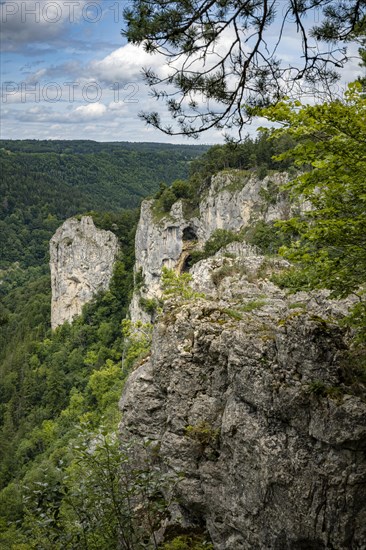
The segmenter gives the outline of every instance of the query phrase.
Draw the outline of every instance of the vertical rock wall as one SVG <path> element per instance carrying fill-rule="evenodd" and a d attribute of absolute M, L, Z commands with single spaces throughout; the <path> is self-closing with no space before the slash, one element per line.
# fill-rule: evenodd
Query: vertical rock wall
<path fill-rule="evenodd" d="M 153 208 L 153 200 L 145 200 L 141 206 L 141 213 L 135 240 L 135 273 L 137 279 L 141 278 L 141 287 L 135 290 L 130 307 L 131 320 L 134 322 L 138 320 L 151 321 L 151 316 L 143 310 L 140 304 L 141 297 L 148 298 L 160 298 L 160 283 L 161 271 L 164 266 L 170 269 L 174 269 L 178 263 L 183 251 L 184 243 L 184 233 L 187 227 L 194 227 L 198 220 L 186 220 L 183 214 L 181 201 L 173 205 L 169 215 L 160 220 L 156 219 Z"/>
<path fill-rule="evenodd" d="M 227 249 L 229 258 L 220 253 L 195 265 L 193 275 L 196 289 L 205 291 L 205 298 L 167 304 L 155 327 L 151 357 L 132 372 L 128 380 L 120 403 L 122 412 L 121 437 L 127 441 L 133 437 L 151 442 L 152 461 L 171 475 L 181 474 L 168 497 L 170 515 L 162 526 L 162 535 L 208 531 L 215 550 L 364 550 L 366 546 L 366 408 L 365 393 L 352 380 L 346 332 L 337 324 L 349 308 L 349 301 L 329 300 L 326 292 L 300 293 L 288 296 L 261 274 L 268 259 L 256 255 L 254 250 L 245 248 L 241 255 L 237 244 Z"/>
<path fill-rule="evenodd" d="M 213 177 L 208 191 L 201 199 L 198 217 L 188 218 L 184 215 L 181 201 L 176 202 L 169 213 L 160 218 L 154 210 L 154 201 L 150 199 L 142 202 L 141 213 L 136 235 L 135 250 L 136 259 L 135 272 L 142 281 L 140 288 L 136 289 L 131 302 L 130 313 L 132 321 L 142 320 L 146 322 L 151 320 L 151 316 L 141 306 L 141 298 L 151 299 L 160 297 L 160 277 L 163 266 L 180 271 L 184 265 L 184 260 L 189 254 L 186 243 L 196 241 L 197 247 L 202 247 L 216 229 L 223 229 L 236 232 L 256 221 L 263 220 L 267 222 L 277 219 L 282 219 L 289 215 L 290 207 L 279 188 L 289 179 L 287 173 L 277 173 L 260 180 L 241 171 L 232 170 L 227 172 L 220 173 Z"/>
<path fill-rule="evenodd" d="M 80 221 L 74 218 L 66 220 L 64 224 L 57 230 L 50 242 L 50 262 L 52 291 L 51 322 L 52 330 L 66 321 L 70 322 L 81 313 L 83 306 L 92 299 L 95 294 L 108 288 L 113 271 L 113 267 L 119 248 L 117 237 L 112 232 L 97 229 L 91 217 L 85 215 Z"/>

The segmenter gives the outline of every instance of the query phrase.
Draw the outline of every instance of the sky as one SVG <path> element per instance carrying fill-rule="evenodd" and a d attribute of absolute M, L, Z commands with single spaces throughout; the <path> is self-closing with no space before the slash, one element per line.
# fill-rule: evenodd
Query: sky
<path fill-rule="evenodd" d="M 1 128 L 0 137 L 4 139 L 90 139 L 98 141 L 135 141 L 187 143 L 187 139 L 180 136 L 168 136 L 146 125 L 138 116 L 138 112 L 158 110 L 164 115 L 164 107 L 150 96 L 148 87 L 142 79 L 141 67 L 151 67 L 155 70 L 164 70 L 163 60 L 159 56 L 147 54 L 142 48 L 128 43 L 121 35 L 121 30 L 124 25 L 123 13 L 127 0 L 0 0 L 1 20 Z M 281 57 L 290 61 L 297 56 L 299 40 L 296 34 L 287 33 L 282 46 Z M 223 134 L 215 129 L 201 135 L 200 143 L 213 144 L 223 142 Z M 359 72 L 357 61 L 353 59 L 342 74 L 341 85 L 353 79 Z M 252 135 L 263 121 L 256 121 L 247 131 Z"/>

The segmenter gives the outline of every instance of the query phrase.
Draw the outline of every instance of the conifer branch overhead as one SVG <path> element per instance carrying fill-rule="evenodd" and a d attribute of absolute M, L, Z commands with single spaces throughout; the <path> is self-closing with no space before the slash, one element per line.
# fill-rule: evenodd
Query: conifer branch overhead
<path fill-rule="evenodd" d="M 146 51 L 161 54 L 170 68 L 161 75 L 145 67 L 144 73 L 156 99 L 167 102 L 173 122 L 167 124 L 155 113 L 141 113 L 141 117 L 149 124 L 170 135 L 182 134 L 194 137 L 211 128 L 236 128 L 240 135 L 246 122 L 250 119 L 250 112 L 243 109 L 243 104 L 251 106 L 266 106 L 285 96 L 295 97 L 306 91 L 327 94 L 338 77 L 337 71 L 349 60 L 345 43 L 351 40 L 361 41 L 366 18 L 366 0 L 195 0 L 183 0 L 172 2 L 165 0 L 132 0 L 132 4 L 124 13 L 128 25 L 122 32 L 132 44 L 143 45 Z M 301 44 L 301 54 L 296 63 L 289 64 L 280 60 L 277 52 L 288 32 L 296 32 Z M 318 25 L 311 25 L 311 21 L 319 21 Z"/>

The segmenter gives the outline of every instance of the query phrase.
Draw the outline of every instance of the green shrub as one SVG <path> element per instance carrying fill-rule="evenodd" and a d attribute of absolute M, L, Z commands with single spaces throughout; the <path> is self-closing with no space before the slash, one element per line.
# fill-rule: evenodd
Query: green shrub
<path fill-rule="evenodd" d="M 277 253 L 280 247 L 290 242 L 294 235 L 285 233 L 272 222 L 267 223 L 263 221 L 258 221 L 245 230 L 244 237 L 247 243 L 257 246 L 265 254 L 273 254 Z"/>
<path fill-rule="evenodd" d="M 290 267 L 280 273 L 272 274 L 270 280 L 275 284 L 281 288 L 286 288 L 295 293 L 302 290 L 309 290 L 311 286 L 308 275 L 304 271 L 299 268 L 294 267 Z"/>
<path fill-rule="evenodd" d="M 202 250 L 192 250 L 190 253 L 190 257 L 188 263 L 188 267 L 191 267 L 200 261 L 207 258 L 207 257 L 204 251 Z"/>
<path fill-rule="evenodd" d="M 222 229 L 218 229 L 213 232 L 209 239 L 205 242 L 204 250 L 206 257 L 214 256 L 218 251 L 222 248 L 236 241 L 240 241 L 241 239 L 240 235 L 229 230 Z"/>
<path fill-rule="evenodd" d="M 322 396 L 326 395 L 326 385 L 321 381 L 317 380 L 310 383 L 307 388 L 307 391 L 318 396 Z"/>
<path fill-rule="evenodd" d="M 192 192 L 193 190 L 191 185 L 189 181 L 179 179 L 174 181 L 171 187 L 171 191 L 172 191 L 176 198 L 176 200 L 185 198 L 189 198 L 192 196 Z"/>
<path fill-rule="evenodd" d="M 29 548 L 49 549 L 76 548 L 92 550 L 109 550 L 114 548 L 133 549 L 146 547 L 145 541 L 151 539 L 153 534 L 168 515 L 168 504 L 162 494 L 164 490 L 168 492 L 176 481 L 175 477 L 161 472 L 153 466 L 144 445 L 137 441 L 121 442 L 116 434 L 109 434 L 103 426 L 96 432 L 81 427 L 77 439 L 69 449 L 72 459 L 65 472 L 53 467 L 50 461 L 34 480 L 29 480 L 24 490 L 24 506 L 25 510 L 24 531 L 28 536 Z"/>
<path fill-rule="evenodd" d="M 259 167 L 257 170 L 257 176 L 259 180 L 263 180 L 267 175 L 268 173 L 268 169 L 267 165 L 264 164 L 260 166 Z"/>
<path fill-rule="evenodd" d="M 194 265 L 194 264 L 203 259 L 209 258 L 214 255 L 222 248 L 234 242 L 241 242 L 243 239 L 241 233 L 236 233 L 232 231 L 223 229 L 216 229 L 212 234 L 206 242 L 203 251 L 192 251 L 190 255 L 191 255 L 190 266 Z"/>
<path fill-rule="evenodd" d="M 122 331 L 124 338 L 124 345 L 122 357 L 122 369 L 127 371 L 140 359 L 147 356 L 150 352 L 151 347 L 153 326 L 149 323 L 143 323 L 140 321 L 133 323 L 127 319 L 122 320 Z"/>
<path fill-rule="evenodd" d="M 169 212 L 173 204 L 176 202 L 177 198 L 172 190 L 173 189 L 167 188 L 164 192 L 161 197 L 160 200 L 161 205 L 164 212 Z"/>
<path fill-rule="evenodd" d="M 163 267 L 161 282 L 162 280 L 163 296 L 165 298 L 171 298 L 169 297 L 177 298 L 181 300 L 188 300 L 196 298 L 200 298 L 204 297 L 204 293 L 199 293 L 194 291 L 189 284 L 193 277 L 188 273 L 184 273 L 180 275 L 174 272 L 174 270 Z"/>
<path fill-rule="evenodd" d="M 164 544 L 161 548 L 161 550 L 214 550 L 213 544 L 209 542 L 205 536 L 197 535 L 189 535 L 185 534 L 176 537 L 172 540 Z"/>
<path fill-rule="evenodd" d="M 134 286 L 135 290 L 139 290 L 145 285 L 143 272 L 142 267 L 135 272 L 134 281 Z"/>
<path fill-rule="evenodd" d="M 355 334 L 354 341 L 357 346 L 365 346 L 366 342 L 366 294 L 361 294 L 360 298 L 364 298 L 350 309 L 350 313 L 346 317 L 342 323 L 344 326 L 348 326 L 355 330 Z"/>
<path fill-rule="evenodd" d="M 242 316 L 239 312 L 233 309 L 225 308 L 223 310 L 222 308 L 222 313 L 224 313 L 236 320 L 242 320 L 243 317 Z"/>
<path fill-rule="evenodd" d="M 214 429 L 207 421 L 202 421 L 194 425 L 189 425 L 185 427 L 185 436 L 199 443 L 203 446 L 212 445 L 216 445 L 219 437 L 220 431 L 219 429 Z"/>
<path fill-rule="evenodd" d="M 143 310 L 147 313 L 154 316 L 158 309 L 161 305 L 157 299 L 151 298 L 147 298 L 141 297 L 139 301 L 139 304 Z"/>
<path fill-rule="evenodd" d="M 198 197 L 192 182 L 183 180 L 175 180 L 169 188 L 165 184 L 161 184 L 159 192 L 155 196 L 154 210 L 157 217 L 169 213 L 171 208 L 175 202 L 181 199 L 190 207 L 185 209 L 193 211 L 198 202 Z"/>
<path fill-rule="evenodd" d="M 258 309 L 262 307 L 266 304 L 266 301 L 262 300 L 252 300 L 240 306 L 240 310 L 246 312 L 250 312 L 256 309 Z"/>
<path fill-rule="evenodd" d="M 275 205 L 279 197 L 280 189 L 278 185 L 272 180 L 269 180 L 266 187 L 262 187 L 259 191 L 259 194 L 262 199 L 269 205 Z"/>
<path fill-rule="evenodd" d="M 335 399 L 339 398 L 343 395 L 342 388 L 335 386 L 328 386 L 323 382 L 319 380 L 315 380 L 308 385 L 307 389 L 308 393 L 311 393 L 319 397 L 329 397 Z"/>

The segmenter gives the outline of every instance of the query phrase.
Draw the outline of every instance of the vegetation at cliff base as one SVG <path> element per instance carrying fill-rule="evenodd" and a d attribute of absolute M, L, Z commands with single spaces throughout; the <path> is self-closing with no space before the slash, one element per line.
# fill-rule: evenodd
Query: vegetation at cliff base
<path fill-rule="evenodd" d="M 125 541 L 120 548 L 137 548 L 141 540 L 151 535 L 152 527 L 146 527 L 145 516 L 159 521 L 166 508 L 160 492 L 168 479 L 146 464 L 137 472 L 130 459 L 133 453 L 131 441 L 123 450 L 116 434 L 119 417 L 117 404 L 126 378 L 136 360 L 147 354 L 151 343 L 151 326 L 132 326 L 125 318 L 133 287 L 134 239 L 133 212 L 97 217 L 100 225 L 107 227 L 111 221 L 130 224 L 129 231 L 123 231 L 124 240 L 120 240 L 123 260 L 117 261 L 109 290 L 101 294 L 84 308 L 82 315 L 70 325 L 66 323 L 53 332 L 49 331 L 49 290 L 43 296 L 41 283 L 31 300 L 25 296 L 9 312 L 3 335 L 3 352 L 1 366 L 0 453 L 0 547 L 9 549 L 70 548 L 102 550 L 117 547 L 122 536 Z M 24 333 L 17 334 L 17 328 L 28 311 L 38 314 L 36 327 L 31 331 L 25 320 Z M 44 300 L 44 310 L 36 309 L 40 295 Z M 19 288 L 8 295 L 18 296 Z M 22 303 L 27 307 L 19 310 Z"/>
<path fill-rule="evenodd" d="M 122 472 L 110 469 L 121 457 L 116 431 L 119 418 L 118 403 L 124 382 L 135 361 L 148 353 L 151 340 L 151 327 L 135 327 L 123 325 L 133 288 L 134 240 L 139 211 L 126 208 L 137 204 L 142 197 L 156 190 L 160 182 L 186 177 L 190 161 L 207 147 L 178 146 L 154 144 L 99 144 L 92 142 L 74 142 L 2 141 L 0 155 L 2 169 L 0 309 L 0 547 L 13 550 L 72 548 L 106 550 L 116 547 L 122 531 L 128 540 L 139 540 L 147 536 L 132 508 L 126 509 L 126 497 L 116 490 L 123 478 Z M 67 216 L 84 213 L 91 214 L 97 227 L 113 231 L 119 239 L 121 250 L 109 289 L 86 306 L 78 319 L 50 332 L 50 279 L 48 267 L 48 249 L 50 237 Z M 126 489 L 136 499 L 166 482 L 145 465 L 134 482 L 131 478 Z M 145 502 L 146 512 L 159 518 L 165 507 L 159 498 Z M 105 477 L 107 462 L 111 476 Z"/>

